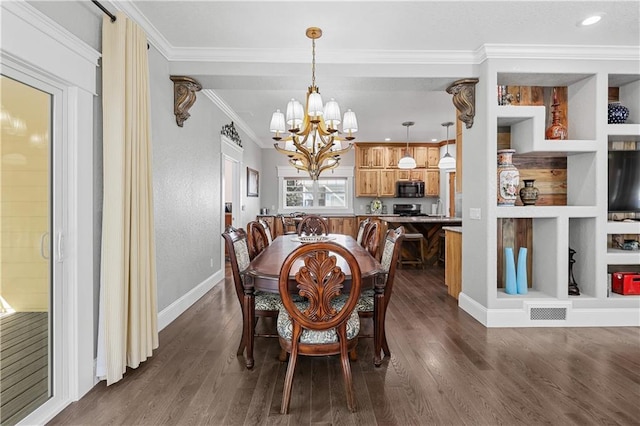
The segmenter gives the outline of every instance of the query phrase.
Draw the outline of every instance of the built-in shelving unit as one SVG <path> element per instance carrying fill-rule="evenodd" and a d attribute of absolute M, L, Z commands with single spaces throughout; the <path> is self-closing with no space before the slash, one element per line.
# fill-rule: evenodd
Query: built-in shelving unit
<path fill-rule="evenodd" d="M 640 296 L 621 296 L 608 293 L 607 268 L 611 265 L 640 265 L 640 253 L 607 248 L 607 234 L 640 234 L 640 222 L 607 222 L 607 143 L 615 141 L 640 141 L 640 77 L 637 60 L 612 64 L 606 61 L 571 62 L 571 73 L 563 72 L 568 67 L 553 61 L 488 59 L 476 90 L 479 101 L 487 115 L 484 127 L 465 132 L 464 158 L 486 159 L 488 165 L 465 168 L 463 191 L 465 197 L 463 255 L 463 285 L 459 300 L 461 307 L 486 325 L 492 327 L 579 326 L 640 325 Z M 510 145 L 520 157 L 535 157 L 539 163 L 548 157 L 566 159 L 566 180 L 558 184 L 566 186 L 566 205 L 500 206 L 496 205 L 496 166 L 497 134 L 506 128 L 510 135 Z M 566 118 L 569 140 L 546 140 L 545 135 L 549 112 L 544 105 L 497 105 L 497 86 L 566 88 Z M 526 295 L 507 295 L 501 285 L 502 264 L 501 247 L 506 244 L 516 245 L 503 234 L 505 225 L 522 245 L 522 232 L 529 233 L 530 287 Z M 619 87 L 620 102 L 632 110 L 626 124 L 607 124 L 608 88 Z M 570 248 L 576 251 L 572 271 L 581 293 L 578 297 L 568 294 Z M 471 208 L 480 209 L 485 214 L 471 219 Z M 486 247 L 479 250 L 470 243 L 486 240 Z M 473 145 L 484 140 L 485 146 Z M 465 263 L 469 257 L 474 266 Z"/>

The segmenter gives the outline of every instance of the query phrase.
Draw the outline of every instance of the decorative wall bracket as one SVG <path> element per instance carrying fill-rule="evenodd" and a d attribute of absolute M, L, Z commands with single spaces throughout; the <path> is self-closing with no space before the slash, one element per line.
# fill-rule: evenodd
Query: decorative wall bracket
<path fill-rule="evenodd" d="M 174 113 L 176 116 L 176 122 L 179 127 L 183 127 L 184 122 L 190 117 L 188 111 L 196 101 L 196 92 L 200 91 L 202 87 L 200 83 L 194 79 L 186 76 L 170 76 L 170 78 L 174 83 Z"/>
<path fill-rule="evenodd" d="M 475 113 L 475 86 L 479 80 L 475 78 L 457 80 L 446 89 L 446 92 L 453 95 L 453 104 L 459 112 L 459 119 L 465 123 L 467 129 L 471 128 L 473 124 Z"/>

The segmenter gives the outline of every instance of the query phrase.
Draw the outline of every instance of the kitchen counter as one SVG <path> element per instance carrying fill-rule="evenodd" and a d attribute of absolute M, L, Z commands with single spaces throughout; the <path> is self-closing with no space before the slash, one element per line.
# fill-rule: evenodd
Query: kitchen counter
<path fill-rule="evenodd" d="M 460 226 L 445 226 L 442 228 L 444 231 L 448 231 L 462 234 L 462 227 Z"/>
<path fill-rule="evenodd" d="M 388 222 L 397 223 L 407 224 L 424 223 L 426 224 L 431 223 L 462 223 L 462 218 L 452 217 L 423 216 L 403 216 L 395 215 L 395 217 L 389 217 L 385 218 Z"/>

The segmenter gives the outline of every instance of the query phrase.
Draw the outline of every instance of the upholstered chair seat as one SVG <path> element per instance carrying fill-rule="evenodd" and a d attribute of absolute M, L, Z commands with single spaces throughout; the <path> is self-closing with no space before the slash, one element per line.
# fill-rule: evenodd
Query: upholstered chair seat
<path fill-rule="evenodd" d="M 338 337 L 335 328 L 327 330 L 317 330 L 303 329 L 300 339 L 300 343 L 305 344 L 326 344 L 338 342 Z M 290 316 L 283 308 L 279 314 L 277 320 L 277 330 L 280 337 L 288 340 L 292 340 L 293 327 Z M 358 313 L 355 309 L 347 321 L 346 332 L 347 340 L 351 340 L 359 335 L 360 327 L 360 322 Z M 335 298 L 331 305 L 339 312 L 344 306 L 347 299 L 341 299 Z M 309 301 L 303 301 L 294 303 L 298 310 L 303 311 L 309 307 Z"/>

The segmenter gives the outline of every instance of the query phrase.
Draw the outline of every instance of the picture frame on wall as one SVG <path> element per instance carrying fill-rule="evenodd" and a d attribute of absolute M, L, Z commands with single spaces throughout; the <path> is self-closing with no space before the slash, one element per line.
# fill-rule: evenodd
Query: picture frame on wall
<path fill-rule="evenodd" d="M 259 171 L 247 167 L 247 197 L 259 197 Z"/>

